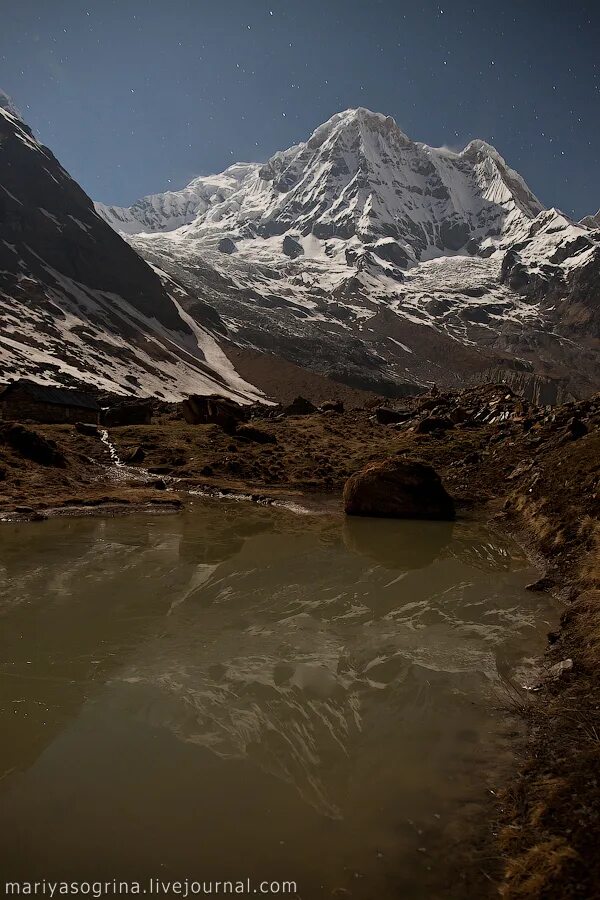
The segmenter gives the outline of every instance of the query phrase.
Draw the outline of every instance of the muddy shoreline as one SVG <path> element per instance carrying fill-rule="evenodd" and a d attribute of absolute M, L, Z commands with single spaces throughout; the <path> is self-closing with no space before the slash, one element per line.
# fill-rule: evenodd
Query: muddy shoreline
<path fill-rule="evenodd" d="M 107 466 L 106 449 L 95 437 L 78 434 L 71 426 L 38 426 L 36 430 L 60 447 L 67 462 L 63 468 L 38 466 L 1 446 L 0 517 L 6 522 L 61 515 L 118 515 L 140 512 L 173 513 L 200 499 L 199 494 L 221 497 L 244 495 L 257 502 L 296 503 L 335 512 L 345 478 L 366 462 L 395 454 L 415 456 L 433 464 L 456 502 L 459 516 L 481 518 L 516 539 L 545 574 L 534 588 L 550 591 L 566 603 L 559 630 L 549 636 L 546 663 L 548 670 L 570 660 L 558 677 L 549 676 L 533 700 L 523 695 L 521 713 L 528 719 L 530 736 L 518 769 L 499 796 L 493 852 L 501 857 L 500 891 L 507 898 L 591 898 L 600 894 L 600 865 L 595 850 L 600 840 L 600 646 L 600 474 L 600 398 L 550 410 L 519 410 L 504 420 L 454 426 L 426 434 L 409 422 L 406 426 L 379 424 L 369 410 L 299 416 L 255 423 L 274 437 L 274 444 L 253 444 L 236 440 L 214 425 L 194 426 L 172 423 L 111 429 L 111 440 L 122 459 L 141 447 L 144 483 L 119 480 Z M 448 406 L 465 406 L 464 395 L 447 395 Z"/>

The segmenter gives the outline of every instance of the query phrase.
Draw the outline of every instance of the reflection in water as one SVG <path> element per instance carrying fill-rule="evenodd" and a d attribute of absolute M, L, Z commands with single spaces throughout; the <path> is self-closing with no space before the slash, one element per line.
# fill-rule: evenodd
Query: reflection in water
<path fill-rule="evenodd" d="M 523 591 L 532 574 L 518 549 L 477 525 L 304 517 L 245 504 L 205 502 L 181 517 L 66 520 L 3 529 L 0 569 L 0 726 L 5 739 L 0 748 L 1 869 L 49 878 L 53 868 L 64 877 L 170 874 L 174 877 L 295 877 L 302 897 L 327 896 L 341 888 L 360 898 L 431 897 L 447 877 L 440 867 L 461 809 L 484 798 L 489 774 L 505 755 L 504 722 L 491 703 L 499 671 L 510 676 L 542 647 L 542 636 L 555 616 L 552 600 Z M 437 867 L 421 852 L 425 834 L 438 856 Z"/>
<path fill-rule="evenodd" d="M 390 520 L 372 518 L 346 517 L 343 527 L 344 540 L 349 550 L 362 554 L 380 565 L 389 569 L 406 571 L 425 567 L 433 563 L 452 538 L 453 522 L 431 522 L 424 524 L 418 521 Z"/>

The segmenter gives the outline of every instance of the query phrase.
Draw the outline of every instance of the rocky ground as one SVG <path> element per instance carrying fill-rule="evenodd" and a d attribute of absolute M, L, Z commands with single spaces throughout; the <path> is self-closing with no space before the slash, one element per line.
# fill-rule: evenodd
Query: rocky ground
<path fill-rule="evenodd" d="M 338 498 L 347 478 L 366 464 L 390 457 L 422 460 L 436 468 L 460 515 L 481 513 L 516 535 L 545 568 L 544 578 L 531 588 L 558 592 L 567 601 L 559 632 L 551 635 L 547 659 L 549 677 L 534 700 L 519 693 L 517 703 L 531 721 L 531 739 L 519 771 L 502 796 L 498 839 L 507 862 L 502 890 L 505 897 L 559 900 L 600 896 L 600 778 L 600 397 L 549 409 L 532 407 L 503 386 L 486 385 L 456 393 L 427 395 L 380 407 L 371 398 L 364 407 L 342 412 L 332 409 L 301 415 L 285 415 L 277 408 L 230 433 L 216 424 L 187 425 L 173 408 L 164 407 L 156 424 L 111 428 L 109 438 L 124 466 L 115 466 L 108 446 L 94 433 L 82 433 L 73 426 L 17 426 L 0 423 L 0 517 L 7 520 L 96 511 L 109 514 L 153 506 L 157 511 L 175 510 L 189 499 L 190 491 L 246 493 L 255 497 L 304 496 Z"/>

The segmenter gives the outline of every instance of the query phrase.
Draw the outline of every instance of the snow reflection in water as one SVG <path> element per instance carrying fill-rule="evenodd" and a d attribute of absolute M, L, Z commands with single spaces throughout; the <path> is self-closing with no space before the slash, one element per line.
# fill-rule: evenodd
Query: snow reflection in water
<path fill-rule="evenodd" d="M 302 897 L 324 896 L 341 887 L 366 900 L 396 896 L 428 897 L 449 878 L 442 864 L 455 840 L 462 809 L 470 820 L 509 756 L 511 723 L 495 709 L 499 676 L 514 677 L 543 647 L 543 637 L 558 615 L 552 600 L 523 590 L 534 574 L 517 548 L 481 526 L 296 516 L 285 510 L 205 500 L 181 517 L 63 520 L 4 528 L 0 577 L 1 650 L 0 773 L 4 772 L 0 826 L 7 837 L 0 855 L 1 868 L 49 876 L 53 866 L 63 874 L 145 875 L 167 872 L 173 875 L 295 877 Z M 69 797 L 69 815 L 60 812 Z"/>

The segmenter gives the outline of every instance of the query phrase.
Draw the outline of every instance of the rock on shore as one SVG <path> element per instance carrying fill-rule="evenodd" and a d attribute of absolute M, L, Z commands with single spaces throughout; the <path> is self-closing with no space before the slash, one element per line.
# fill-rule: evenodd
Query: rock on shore
<path fill-rule="evenodd" d="M 436 520 L 452 520 L 455 516 L 454 502 L 442 485 L 440 477 L 431 466 L 417 460 L 391 459 L 370 463 L 349 478 L 345 485 L 343 497 L 345 514 L 351 515 Z"/>

